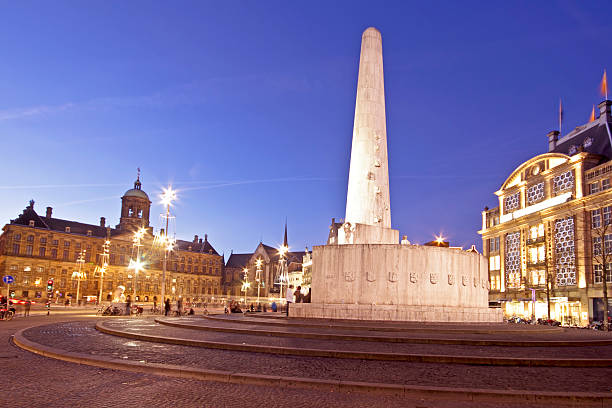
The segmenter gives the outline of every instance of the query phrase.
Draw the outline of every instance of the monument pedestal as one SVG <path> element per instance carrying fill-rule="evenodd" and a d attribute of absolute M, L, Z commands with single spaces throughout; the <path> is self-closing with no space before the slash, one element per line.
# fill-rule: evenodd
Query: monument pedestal
<path fill-rule="evenodd" d="M 312 284 L 312 304 L 295 304 L 290 310 L 290 316 L 298 317 L 373 320 L 424 321 L 439 322 L 502 322 L 501 309 L 488 309 L 488 271 L 486 259 L 479 254 L 451 248 L 391 244 L 346 244 L 318 246 L 313 247 Z"/>

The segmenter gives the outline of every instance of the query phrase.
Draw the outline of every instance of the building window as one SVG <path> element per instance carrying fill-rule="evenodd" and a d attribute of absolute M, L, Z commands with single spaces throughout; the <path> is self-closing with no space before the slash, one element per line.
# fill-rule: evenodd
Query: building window
<path fill-rule="evenodd" d="M 33 243 L 34 241 L 34 237 L 33 235 L 29 235 L 27 238 L 27 242 L 29 243 Z"/>
<path fill-rule="evenodd" d="M 44 273 L 44 267 L 40 266 L 38 267 L 37 268 L 37 272 L 41 274 Z"/>
<path fill-rule="evenodd" d="M 602 264 L 594 264 L 593 267 L 593 272 L 594 282 L 595 284 L 602 283 L 603 271 L 603 269 Z M 608 283 L 612 283 L 612 264 L 608 262 L 607 266 L 606 275 L 606 282 Z"/>
<path fill-rule="evenodd" d="M 16 271 L 17 269 L 17 265 L 11 265 L 10 268 L 11 271 Z"/>
<path fill-rule="evenodd" d="M 610 225 L 610 224 L 612 220 L 612 207 L 610 206 L 608 206 L 603 208 L 603 219 L 604 225 Z"/>
<path fill-rule="evenodd" d="M 17 241 L 19 241 L 21 238 L 21 234 L 15 234 L 14 236 L 14 240 Z"/>
<path fill-rule="evenodd" d="M 534 204 L 544 199 L 544 182 L 542 182 L 528 188 L 526 192 L 527 198 L 527 204 L 530 205 Z"/>
<path fill-rule="evenodd" d="M 43 237 L 41 237 L 40 240 L 40 244 L 42 245 L 46 245 L 47 241 L 47 238 Z"/>
<path fill-rule="evenodd" d="M 68 261 L 69 259 L 69 252 L 68 250 L 64 250 L 63 253 L 63 259 L 64 261 Z"/>
<path fill-rule="evenodd" d="M 87 235 L 88 236 L 92 236 L 92 231 L 91 230 L 87 230 L 86 236 Z"/>
<path fill-rule="evenodd" d="M 56 248 L 52 248 L 51 253 L 51 257 L 52 259 L 56 259 L 57 257 L 57 250 Z"/>
<path fill-rule="evenodd" d="M 32 227 L 36 226 L 35 225 L 35 221 L 34 220 L 30 220 L 29 222 L 29 226 Z"/>
<path fill-rule="evenodd" d="M 20 245 L 18 244 L 13 244 L 12 252 L 14 255 L 18 255 L 20 251 Z"/>
<path fill-rule="evenodd" d="M 610 180 L 608 179 L 604 179 L 602 180 L 601 181 L 601 190 L 606 190 L 610 188 Z"/>
<path fill-rule="evenodd" d="M 65 227 L 65 231 L 66 233 L 70 233 L 71 232 L 70 227 L 66 226 L 68 227 Z"/>
<path fill-rule="evenodd" d="M 521 277 L 520 243 L 520 232 L 518 231 L 506 235 L 505 246 L 506 250 L 505 257 L 505 266 L 506 280 L 509 288 L 516 288 L 520 287 Z"/>
<path fill-rule="evenodd" d="M 565 286 L 576 285 L 575 258 L 574 231 L 574 220 L 572 216 L 567 218 L 555 221 L 555 240 L 556 262 L 557 286 Z"/>
<path fill-rule="evenodd" d="M 33 246 L 31 245 L 27 245 L 26 248 L 26 255 L 28 256 L 32 256 L 33 250 Z"/>
<path fill-rule="evenodd" d="M 58 246 L 58 240 L 52 240 L 52 245 L 54 246 Z"/>
<path fill-rule="evenodd" d="M 504 197 L 504 213 L 508 213 L 515 210 L 519 208 L 520 200 L 519 201 L 520 195 L 521 194 L 518 192 L 512 195 Z"/>
<path fill-rule="evenodd" d="M 553 178 L 553 191 L 555 195 L 557 194 L 573 188 L 574 184 L 574 176 L 571 170 Z"/>
<path fill-rule="evenodd" d="M 492 271 L 500 270 L 500 256 L 498 255 L 493 256 L 489 257 L 489 269 Z"/>
<path fill-rule="evenodd" d="M 70 242 L 68 241 L 64 241 L 64 245 L 65 247 L 69 247 L 70 246 Z"/>
<path fill-rule="evenodd" d="M 596 182 L 590 183 L 589 186 L 590 194 L 592 194 L 596 193 L 600 191 L 599 184 L 599 183 L 597 180 Z"/>
<path fill-rule="evenodd" d="M 592 228 L 600 228 L 601 226 L 601 209 L 591 210 L 591 216 Z"/>
<path fill-rule="evenodd" d="M 499 237 L 494 237 L 496 238 L 490 238 L 489 241 L 489 252 L 495 252 L 499 251 Z"/>
<path fill-rule="evenodd" d="M 39 256 L 41 257 L 45 257 L 46 253 L 46 248 L 44 247 L 40 247 L 39 250 Z"/>

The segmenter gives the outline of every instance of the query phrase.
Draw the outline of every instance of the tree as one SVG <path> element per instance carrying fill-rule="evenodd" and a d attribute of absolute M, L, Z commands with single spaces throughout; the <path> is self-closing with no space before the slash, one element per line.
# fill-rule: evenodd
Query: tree
<path fill-rule="evenodd" d="M 608 314 L 608 296 L 607 285 L 608 275 L 612 273 L 609 265 L 612 260 L 612 206 L 608 206 L 603 208 L 598 208 L 591 211 L 591 220 L 593 249 L 593 259 L 597 264 L 601 265 L 601 271 L 603 306 L 603 320 L 604 330 L 609 331 Z"/>

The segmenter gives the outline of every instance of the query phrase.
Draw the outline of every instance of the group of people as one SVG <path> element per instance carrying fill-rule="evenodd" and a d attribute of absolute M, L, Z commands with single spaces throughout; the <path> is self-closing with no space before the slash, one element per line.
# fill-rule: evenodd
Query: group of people
<path fill-rule="evenodd" d="M 286 294 L 286 300 L 287 304 L 286 309 L 286 315 L 289 316 L 289 305 L 292 303 L 311 303 L 311 295 L 312 289 L 310 289 L 306 295 L 302 294 L 302 290 L 301 286 L 297 286 L 297 288 L 293 291 L 294 286 L 289 284 Z"/>
<path fill-rule="evenodd" d="M 176 307 L 175 314 L 177 316 L 181 316 L 186 314 L 189 315 L 194 315 L 195 312 L 192 306 L 187 310 L 183 308 L 183 300 L 179 297 L 176 303 Z M 171 311 L 171 306 L 170 299 L 166 298 L 164 305 L 164 312 L 165 316 L 169 315 Z M 204 308 L 206 315 L 208 312 L 206 306 Z"/>

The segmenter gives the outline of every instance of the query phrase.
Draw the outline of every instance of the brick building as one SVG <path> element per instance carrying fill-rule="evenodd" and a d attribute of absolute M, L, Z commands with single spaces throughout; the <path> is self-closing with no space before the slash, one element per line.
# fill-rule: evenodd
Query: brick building
<path fill-rule="evenodd" d="M 136 285 L 136 302 L 159 300 L 161 296 L 163 251 L 154 244 L 153 228 L 148 224 L 151 203 L 138 178 L 131 189 L 123 195 L 119 224 L 114 228 L 107 226 L 105 218 L 101 216 L 99 225 L 95 225 L 54 218 L 51 207 L 47 207 L 44 217 L 38 214 L 32 200 L 19 216 L 4 226 L 0 238 L 0 275 L 12 275 L 16 282 L 9 287 L 16 298 L 46 298 L 46 284 L 48 279 L 54 279 L 54 294 L 60 301 L 68 297 L 75 299 L 78 280 L 75 273 L 79 267 L 77 260 L 82 253 L 84 262 L 82 266 L 83 276 L 80 285 L 80 299 L 96 300 L 102 286 L 102 300 L 110 300 L 112 292 L 120 285 L 124 286 L 126 295 L 132 295 Z M 222 272 L 224 266 L 223 257 L 216 252 L 205 235 L 203 240 L 196 236 L 192 241 L 178 240 L 168 259 L 166 278 L 166 295 L 172 299 L 182 297 L 189 302 L 220 302 Z M 134 232 L 142 227 L 146 230 L 141 243 L 141 258 L 144 262 L 144 269 L 137 274 L 129 268 L 130 260 L 137 258 L 133 238 Z M 99 271 L 103 258 L 103 246 L 109 240 L 108 269 L 102 278 Z"/>
<path fill-rule="evenodd" d="M 599 117 L 561 137 L 558 131 L 548 133 L 549 152 L 534 157 L 519 165 L 503 183 L 496 193 L 500 206 L 482 211 L 482 234 L 484 255 L 489 258 L 490 302 L 502 307 L 506 316 L 543 317 L 549 316 L 568 324 L 585 324 L 594 319 L 599 321 L 603 315 L 603 282 L 612 283 L 612 192 L 610 188 L 612 173 L 612 132 L 611 101 L 606 100 L 598 105 L 600 113 Z M 607 265 L 607 276 L 603 276 L 604 263 Z"/>

